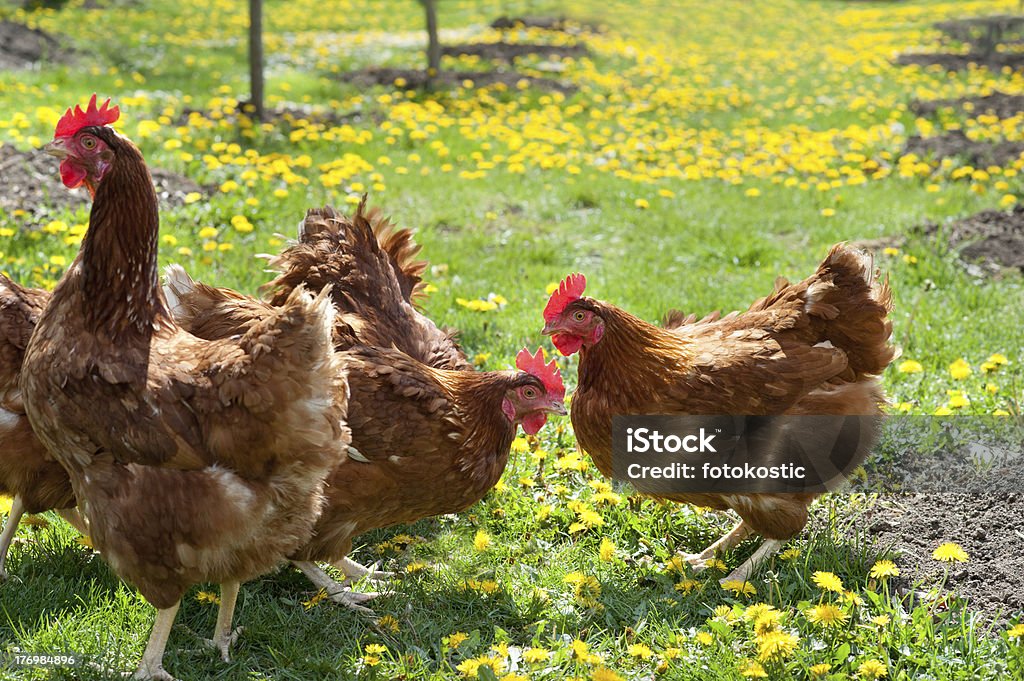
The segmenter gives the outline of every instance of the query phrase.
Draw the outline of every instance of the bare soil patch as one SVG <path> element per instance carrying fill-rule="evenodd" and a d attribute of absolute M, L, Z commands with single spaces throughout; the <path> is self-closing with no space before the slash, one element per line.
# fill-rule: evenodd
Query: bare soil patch
<path fill-rule="evenodd" d="M 530 87 L 548 91 L 555 91 L 569 94 L 575 91 L 575 86 L 552 79 L 524 75 L 516 71 L 501 71 L 443 71 L 433 79 L 433 88 L 448 88 L 463 87 L 466 80 L 472 81 L 474 87 L 485 87 L 501 83 L 511 88 L 515 88 L 521 80 L 526 80 Z M 341 75 L 341 79 L 361 87 L 370 87 L 378 85 L 393 86 L 397 79 L 402 79 L 405 83 L 404 87 L 411 89 L 423 89 L 427 87 L 427 75 L 423 70 L 388 68 L 371 68 L 351 72 Z"/>
<path fill-rule="evenodd" d="M 603 32 L 603 27 L 595 22 L 569 19 L 565 17 L 537 16 L 502 16 L 492 21 L 491 28 L 499 30 L 507 30 L 523 28 L 530 28 L 576 34 L 584 31 L 595 33 Z"/>
<path fill-rule="evenodd" d="M 884 496 L 867 515 L 867 530 L 880 550 L 892 549 L 900 555 L 896 561 L 901 570 L 895 586 L 902 592 L 926 589 L 940 585 L 948 566 L 945 589 L 966 599 L 968 606 L 991 620 L 1004 621 L 1024 611 L 1024 534 L 1021 530 L 1021 518 L 1024 513 L 1024 494 L 1011 493 L 998 495 L 941 494 Z M 965 563 L 942 563 L 932 558 L 932 552 L 941 544 L 949 541 L 957 543 L 968 553 L 970 560 Z"/>
<path fill-rule="evenodd" d="M 940 66 L 949 72 L 953 72 L 968 69 L 971 65 L 987 67 L 991 70 L 999 70 L 1006 66 L 1016 70 L 1024 69 L 1024 53 L 1016 53 L 996 52 L 991 54 L 977 53 L 907 53 L 900 55 L 896 58 L 896 63 L 900 65 Z"/>
<path fill-rule="evenodd" d="M 17 69 L 29 67 L 41 62 L 57 62 L 66 61 L 71 55 L 70 50 L 63 48 L 59 40 L 47 33 L 12 21 L 2 20 L 0 24 L 0 69 Z"/>
<path fill-rule="evenodd" d="M 1012 95 L 996 91 L 989 95 L 978 97 L 968 97 L 956 99 L 922 100 L 916 100 L 910 104 L 911 111 L 919 116 L 931 116 L 943 109 L 969 109 L 973 115 L 988 114 L 994 115 L 1002 119 L 1011 118 L 1024 112 L 1024 95 Z"/>
<path fill-rule="evenodd" d="M 953 131 L 945 135 L 929 137 L 914 136 L 909 139 L 903 154 L 913 153 L 922 158 L 931 157 L 938 159 L 957 157 L 965 159 L 976 167 L 985 168 L 993 165 L 1002 166 L 1017 160 L 1024 151 L 1024 142 L 1003 141 L 994 144 L 988 142 L 971 140 L 961 131 Z"/>
<path fill-rule="evenodd" d="M 923 227 L 924 235 L 934 238 L 942 237 L 953 248 L 959 251 L 960 258 L 969 264 L 980 267 L 982 272 L 997 273 L 1003 268 L 1016 268 L 1024 272 L 1024 205 L 1017 204 L 1010 212 L 987 210 L 946 225 L 928 224 Z"/>
<path fill-rule="evenodd" d="M 441 53 L 448 56 L 459 56 L 466 55 L 479 57 L 483 59 L 502 61 L 511 63 L 517 59 L 526 56 L 538 56 L 543 58 L 564 57 L 571 57 L 575 58 L 588 55 L 589 51 L 585 45 L 578 43 L 570 45 L 556 45 L 521 43 L 497 42 L 493 43 L 470 43 L 444 46 Z"/>
<path fill-rule="evenodd" d="M 56 159 L 38 151 L 21 152 L 10 146 L 1 146 L 0 151 L 0 209 L 8 213 L 18 210 L 26 211 L 30 217 L 22 219 L 27 225 L 41 222 L 44 216 L 52 214 L 55 209 L 66 209 L 73 210 L 91 202 L 85 190 L 69 191 L 60 181 Z M 184 204 L 185 195 L 196 191 L 205 196 L 209 193 L 188 177 L 160 168 L 152 168 L 151 171 L 158 196 L 163 207 L 176 207 Z"/>

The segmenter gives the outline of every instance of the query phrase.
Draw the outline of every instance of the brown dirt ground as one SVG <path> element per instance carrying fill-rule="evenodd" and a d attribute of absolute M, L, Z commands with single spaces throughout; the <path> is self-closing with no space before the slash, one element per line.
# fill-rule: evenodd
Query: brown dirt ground
<path fill-rule="evenodd" d="M 534 16 L 518 16 L 514 17 L 502 16 L 491 22 L 491 28 L 502 30 L 522 28 L 531 28 L 577 34 L 583 31 L 598 33 L 603 31 L 603 27 L 594 22 L 569 19 L 562 17 Z"/>
<path fill-rule="evenodd" d="M 953 72 L 967 69 L 972 64 L 979 66 L 985 66 L 993 70 L 998 70 L 1006 66 L 1016 70 L 1024 69 L 1024 53 L 1011 53 L 997 52 L 990 55 L 986 55 L 974 53 L 963 54 L 957 53 L 907 53 L 900 55 L 896 58 L 896 63 L 900 65 L 917 65 L 924 66 L 939 65 L 949 72 Z"/>
<path fill-rule="evenodd" d="M 968 97 L 956 99 L 922 100 L 913 101 L 910 105 L 911 111 L 919 116 L 930 116 L 942 109 L 959 109 L 970 108 L 972 115 L 989 114 L 994 115 L 1002 119 L 1011 118 L 1024 112 L 1024 95 L 1012 95 L 996 91 L 989 95 L 978 97 Z"/>
<path fill-rule="evenodd" d="M 58 62 L 67 60 L 71 55 L 70 51 L 62 47 L 58 40 L 45 32 L 3 19 L 0 23 L 0 69 L 17 69 L 29 67 L 42 61 Z"/>
<path fill-rule="evenodd" d="M 435 78 L 435 87 L 453 88 L 462 86 L 463 81 L 472 80 L 475 87 L 484 87 L 500 83 L 514 89 L 520 80 L 526 79 L 531 86 L 543 90 L 561 92 L 567 94 L 576 91 L 574 86 L 551 79 L 529 76 L 513 71 L 472 72 L 464 71 L 444 71 Z M 361 87 L 371 87 L 377 85 L 392 86 L 397 78 L 405 79 L 407 89 L 420 89 L 426 87 L 427 77 L 423 70 L 388 68 L 369 68 L 340 75 L 342 79 Z"/>
<path fill-rule="evenodd" d="M 940 160 L 949 157 L 962 157 L 976 167 L 984 168 L 993 165 L 1002 166 L 1017 160 L 1024 151 L 1024 142 L 1016 142 L 1004 141 L 994 144 L 988 142 L 971 140 L 962 131 L 956 130 L 943 135 L 923 138 L 915 135 L 909 138 L 903 154 L 913 153 L 922 158 L 930 156 Z"/>
<path fill-rule="evenodd" d="M 959 250 L 960 258 L 966 262 L 981 267 L 982 272 L 997 273 L 1003 268 L 1016 268 L 1024 272 L 1024 205 L 1017 204 L 1012 211 L 987 210 L 946 225 L 929 224 L 924 226 L 923 231 L 926 237 L 938 238 L 940 234 L 949 245 Z"/>
<path fill-rule="evenodd" d="M 944 568 L 949 565 L 945 588 L 966 599 L 968 607 L 981 612 L 987 618 L 1001 622 L 1024 611 L 1024 532 L 1021 528 L 1024 515 L 1024 495 L 1016 492 L 1002 495 L 932 494 L 889 496 L 881 497 L 874 508 L 866 514 L 867 529 L 880 551 L 891 549 L 899 553 L 896 562 L 902 573 L 897 579 L 896 586 L 902 592 L 925 591 L 942 583 Z M 969 554 L 968 563 L 941 563 L 932 558 L 933 550 L 946 541 L 956 542 Z"/>
<path fill-rule="evenodd" d="M 483 59 L 511 62 L 523 56 L 538 56 L 543 58 L 562 57 L 579 57 L 588 55 L 589 51 L 584 44 L 562 45 L 554 45 L 523 43 L 495 42 L 497 43 L 470 43 L 444 46 L 441 53 L 448 56 L 459 56 L 466 55 L 479 57 Z"/>
<path fill-rule="evenodd" d="M 39 151 L 22 152 L 10 146 L 0 146 L 0 208 L 5 212 L 24 209 L 31 217 L 22 221 L 29 225 L 40 222 L 55 209 L 73 209 L 89 204 L 88 194 L 84 191 L 68 191 L 60 181 L 56 160 Z M 151 172 L 162 206 L 170 207 L 183 205 L 185 195 L 191 192 L 208 193 L 199 185 L 187 177 L 159 168 L 152 168 Z"/>

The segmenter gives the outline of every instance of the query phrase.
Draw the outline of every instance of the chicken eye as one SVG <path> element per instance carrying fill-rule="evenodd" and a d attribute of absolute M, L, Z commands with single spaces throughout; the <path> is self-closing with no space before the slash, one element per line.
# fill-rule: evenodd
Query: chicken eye
<path fill-rule="evenodd" d="M 536 389 L 532 387 L 527 387 L 522 390 L 523 397 L 527 399 L 531 399 L 531 400 L 536 398 L 538 394 Z"/>
<path fill-rule="evenodd" d="M 96 146 L 96 139 L 90 136 L 82 137 L 82 146 L 88 150 L 93 150 Z"/>
<path fill-rule="evenodd" d="M 578 322 L 582 322 L 585 320 L 586 316 L 585 312 L 581 311 L 576 311 L 573 315 L 574 320 Z"/>

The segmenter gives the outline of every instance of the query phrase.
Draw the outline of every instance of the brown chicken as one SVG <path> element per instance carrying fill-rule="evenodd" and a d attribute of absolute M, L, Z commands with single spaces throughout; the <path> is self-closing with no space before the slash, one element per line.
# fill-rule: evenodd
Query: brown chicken
<path fill-rule="evenodd" d="M 85 531 L 75 508 L 76 502 L 69 478 L 65 470 L 47 451 L 35 435 L 25 414 L 19 382 L 25 348 L 49 297 L 46 290 L 25 288 L 0 274 L 0 494 L 13 496 L 10 514 L 0 538 L 0 582 L 8 577 L 5 566 L 7 555 L 23 513 L 33 514 L 56 509 L 80 531 Z"/>
<path fill-rule="evenodd" d="M 586 281 L 581 274 L 570 275 L 551 296 L 544 311 L 545 331 L 564 355 L 580 352 L 578 387 L 572 398 L 571 418 L 579 446 L 588 453 L 604 475 L 612 476 L 612 416 L 637 414 L 740 415 L 878 415 L 885 400 L 878 377 L 895 356 L 889 341 L 893 324 L 886 318 L 891 309 L 891 293 L 887 282 L 878 282 L 870 256 L 837 244 L 811 277 L 793 286 L 780 277 L 772 294 L 755 302 L 746 312 L 721 317 L 715 313 L 699 321 L 673 312 L 661 329 L 609 304 L 583 296 Z M 808 507 L 817 494 L 669 494 L 671 500 L 722 510 L 732 508 L 742 519 L 729 534 L 699 554 L 685 556 L 698 570 L 718 552 L 732 548 L 753 532 L 767 539 L 747 562 L 725 579 L 746 581 L 760 563 L 806 525 Z"/>
<path fill-rule="evenodd" d="M 55 289 L 25 352 L 21 384 L 26 411 L 37 435 L 68 472 L 94 546 L 118 574 L 133 584 L 160 610 L 135 678 L 170 680 L 161 660 L 182 595 L 194 583 L 213 581 L 222 584 L 222 600 L 214 640 L 226 660 L 233 638 L 231 619 L 239 583 L 269 571 L 307 542 L 323 504 L 323 478 L 344 460 L 346 444 L 344 371 L 332 349 L 333 310 L 325 293 L 314 299 L 299 288 L 280 306 L 235 337 L 211 342 L 189 335 L 172 320 L 158 282 L 157 247 L 159 224 L 157 198 L 140 150 L 109 127 L 119 113 L 107 103 L 97 109 L 94 96 L 87 110 L 67 110 L 46 150 L 61 159 L 61 177 L 67 187 L 86 185 L 94 195 L 88 230 L 79 253 Z"/>
<path fill-rule="evenodd" d="M 282 274 L 271 284 L 275 304 L 290 297 L 293 287 L 304 285 L 314 291 L 327 286 L 339 310 L 334 339 L 348 371 L 349 401 L 348 422 L 353 432 L 348 461 L 329 477 L 326 509 L 317 524 L 312 541 L 292 556 L 299 568 L 337 602 L 356 607 L 370 595 L 346 592 L 312 561 L 337 562 L 350 578 L 363 577 L 367 570 L 347 559 L 354 537 L 367 531 L 436 515 L 459 512 L 479 501 L 503 474 L 518 423 L 531 435 L 544 425 L 548 413 L 565 414 L 563 382 L 553 361 L 546 366 L 541 355 L 522 350 L 515 361 L 519 372 L 478 372 L 471 369 L 449 333 L 443 332 L 411 305 L 423 264 L 410 261 L 414 251 L 407 231 L 395 232 L 377 212 L 365 214 L 362 205 L 350 220 L 329 209 L 311 211 L 300 229 L 300 241 L 272 261 Z M 179 269 L 170 269 L 167 280 L 177 319 L 194 333 L 203 337 L 224 337 L 238 332 L 233 326 L 263 314 L 267 304 L 193 282 Z M 447 368 L 427 366 L 420 357 Z"/>

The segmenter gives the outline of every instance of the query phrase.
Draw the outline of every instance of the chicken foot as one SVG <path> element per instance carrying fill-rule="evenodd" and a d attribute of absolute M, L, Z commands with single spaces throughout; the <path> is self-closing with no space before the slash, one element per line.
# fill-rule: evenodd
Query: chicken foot
<path fill-rule="evenodd" d="M 0 582 L 5 581 L 8 576 L 5 566 L 7 555 L 10 547 L 16 534 L 21 518 L 24 513 L 24 505 L 20 495 L 15 495 L 13 499 L 11 507 L 6 524 L 0 537 Z"/>
<path fill-rule="evenodd" d="M 692 567 L 694 575 L 706 569 L 710 560 L 720 553 L 734 548 L 753 532 L 742 519 L 730 532 L 706 548 L 700 554 L 681 554 L 682 558 Z"/>
<path fill-rule="evenodd" d="M 346 589 L 345 585 L 336 581 L 314 563 L 305 561 L 293 561 L 294 565 L 302 571 L 318 589 L 323 589 L 329 598 L 334 602 L 364 614 L 375 615 L 372 610 L 361 605 L 378 596 L 378 593 L 360 593 Z"/>
<path fill-rule="evenodd" d="M 348 586 L 355 582 L 365 579 L 371 583 L 383 580 L 394 578 L 395 573 L 386 571 L 382 571 L 375 569 L 380 563 L 375 563 L 369 567 L 364 566 L 348 557 L 345 557 L 333 563 L 333 566 L 340 570 L 346 575 L 346 579 L 341 584 Z"/>
<path fill-rule="evenodd" d="M 226 663 L 231 662 L 230 649 L 244 630 L 244 627 L 239 627 L 232 630 L 232 621 L 238 594 L 240 589 L 240 582 L 234 581 L 221 584 L 221 596 L 216 625 L 213 639 L 205 639 L 204 643 L 220 651 L 222 661 Z"/>
<path fill-rule="evenodd" d="M 139 666 L 132 678 L 141 681 L 178 681 L 163 668 L 163 658 L 166 646 L 180 605 L 180 601 L 172 607 L 158 610 L 152 631 Z"/>
<path fill-rule="evenodd" d="M 769 558 L 777 552 L 785 544 L 785 540 L 765 539 L 761 546 L 740 566 L 735 569 L 725 578 L 719 581 L 723 583 L 731 581 L 748 582 L 759 567 Z"/>

